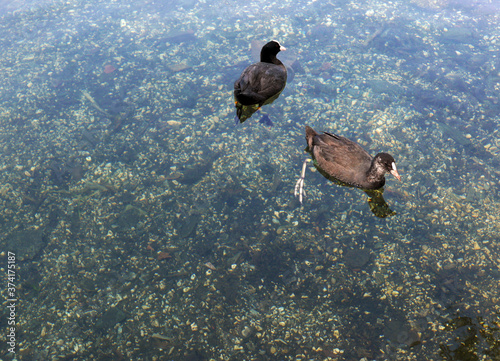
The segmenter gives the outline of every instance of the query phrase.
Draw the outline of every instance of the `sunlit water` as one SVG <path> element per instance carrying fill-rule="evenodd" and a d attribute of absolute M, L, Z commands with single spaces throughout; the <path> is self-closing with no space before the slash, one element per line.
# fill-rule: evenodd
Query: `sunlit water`
<path fill-rule="evenodd" d="M 98 2 L 0 2 L 0 75 L 1 216 L 2 250 L 17 253 L 16 354 L 8 351 L 6 331 L 2 334 L 4 359 L 47 360 L 57 356 L 76 359 L 193 360 L 490 360 L 500 358 L 498 327 L 500 138 L 499 133 L 499 7 L 492 1 L 331 2 L 189 1 Z M 330 183 L 310 166 L 307 171 L 303 206 L 292 194 L 305 157 L 304 125 L 353 138 L 373 154 L 384 150 L 395 157 L 403 182 L 388 176 L 383 198 L 396 215 L 379 219 L 371 212 L 364 192 Z M 258 116 L 236 126 L 232 87 L 240 72 L 253 61 L 251 46 L 273 38 L 288 48 L 278 56 L 290 67 L 288 84 L 278 100 L 262 109 L 275 123 L 272 128 L 258 125 Z M 9 314 L 6 308 L 0 321 L 6 330 Z M 7 269 L 7 252 L 1 264 Z M 7 280 L 2 289 L 7 299 Z"/>

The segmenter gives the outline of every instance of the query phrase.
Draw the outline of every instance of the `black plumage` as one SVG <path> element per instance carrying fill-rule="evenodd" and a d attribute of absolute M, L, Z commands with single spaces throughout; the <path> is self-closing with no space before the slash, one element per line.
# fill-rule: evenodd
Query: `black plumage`
<path fill-rule="evenodd" d="M 263 46 L 261 53 L 261 61 L 247 67 L 242 73 L 239 78 L 234 84 L 234 93 L 237 118 L 241 123 L 252 116 L 262 106 L 271 103 L 278 98 L 285 87 L 287 78 L 287 71 L 285 65 L 275 56 L 282 50 L 286 50 L 277 41 L 271 41 Z"/>
<path fill-rule="evenodd" d="M 359 188 L 369 190 L 379 189 L 383 187 L 385 183 L 385 174 L 390 173 L 400 180 L 400 176 L 397 170 L 394 158 L 390 154 L 384 153 L 378 153 L 373 157 L 357 143 L 344 137 L 328 133 L 319 134 L 310 127 L 306 125 L 306 137 L 308 149 L 316 163 L 317 167 L 330 177 L 345 184 Z"/>

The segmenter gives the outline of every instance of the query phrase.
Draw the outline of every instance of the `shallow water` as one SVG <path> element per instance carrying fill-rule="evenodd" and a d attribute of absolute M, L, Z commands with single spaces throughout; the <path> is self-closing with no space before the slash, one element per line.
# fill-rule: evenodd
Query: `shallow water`
<path fill-rule="evenodd" d="M 179 2 L 77 2 L 1 2 L 0 175 L 2 266 L 7 273 L 10 251 L 16 254 L 15 296 L 9 295 L 7 280 L 1 289 L 5 298 L 17 298 L 15 354 L 5 332 L 1 358 L 27 360 L 69 359 L 200 360 L 486 360 L 498 359 L 498 322 L 500 153 L 498 89 L 499 7 L 487 1 L 351 1 L 211 2 L 187 0 Z M 396 215 L 382 219 L 371 213 L 365 192 L 331 183 L 308 166 L 303 206 L 292 194 L 305 157 L 304 125 L 353 138 L 373 154 L 383 151 L 394 155 L 403 182 L 388 176 L 383 197 Z M 261 126 L 256 116 L 237 126 L 231 86 L 245 66 L 252 63 L 251 41 L 279 40 L 288 50 L 278 55 L 295 73 L 278 100 L 263 108 L 275 126 Z M 3 310 L 0 323 L 7 327 L 10 309 Z"/>

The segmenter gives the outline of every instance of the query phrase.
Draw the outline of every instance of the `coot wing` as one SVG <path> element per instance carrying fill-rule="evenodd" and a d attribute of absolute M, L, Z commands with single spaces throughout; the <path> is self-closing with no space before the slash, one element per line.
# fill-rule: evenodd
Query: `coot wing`
<path fill-rule="evenodd" d="M 286 70 L 283 66 L 267 63 L 260 62 L 251 65 L 246 68 L 234 85 L 235 97 L 242 105 L 264 104 L 269 99 L 279 94 L 283 89 L 286 83 Z"/>
<path fill-rule="evenodd" d="M 267 99 L 272 97 L 280 94 L 284 88 L 286 84 L 287 75 L 286 68 L 282 65 L 278 65 L 263 63 L 270 66 L 267 66 L 263 77 L 260 78 L 260 89 L 259 94 L 264 95 Z"/>
<path fill-rule="evenodd" d="M 314 156 L 319 167 L 332 177 L 344 183 L 357 186 L 363 186 L 367 172 L 371 165 L 372 157 L 358 144 L 344 137 L 324 132 L 326 133 L 315 137 L 313 143 L 313 148 Z"/>

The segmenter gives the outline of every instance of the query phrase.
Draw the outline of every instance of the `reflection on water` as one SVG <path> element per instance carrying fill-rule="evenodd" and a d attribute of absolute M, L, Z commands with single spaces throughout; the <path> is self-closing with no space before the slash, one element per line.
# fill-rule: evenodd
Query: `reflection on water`
<path fill-rule="evenodd" d="M 242 4 L 187 0 L 163 3 L 102 1 L 0 2 L 1 89 L 0 94 L 0 186 L 2 250 L 16 252 L 18 277 L 17 360 L 43 360 L 58 357 L 85 359 L 254 359 L 373 360 L 422 359 L 470 360 L 498 358 L 499 198 L 500 153 L 498 84 L 499 8 L 490 1 L 331 2 L 323 1 L 275 2 L 252 1 Z M 384 196 L 395 216 L 376 218 L 359 190 L 336 186 L 316 173 L 307 178 L 307 198 L 302 207 L 293 195 L 297 171 L 304 157 L 304 124 L 350 137 L 372 153 L 383 149 L 396 157 L 403 182 L 385 184 Z M 280 40 L 292 55 L 282 61 L 295 72 L 278 101 L 266 107 L 275 126 L 268 128 L 251 119 L 235 127 L 232 85 L 242 69 L 255 61 L 251 57 L 251 41 Z M 2 267 L 6 271 L 7 253 L 2 253 Z M 8 315 L 4 310 L 0 322 L 6 324 Z M 13 359 L 4 349 L 2 358 Z"/>

